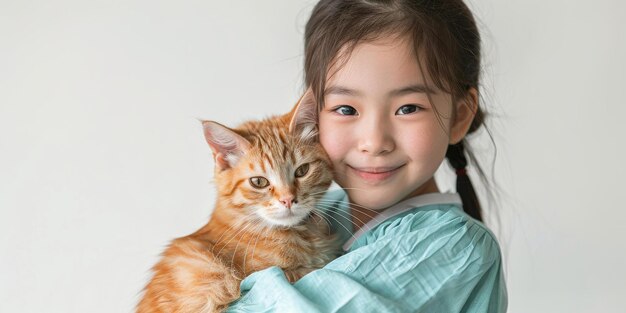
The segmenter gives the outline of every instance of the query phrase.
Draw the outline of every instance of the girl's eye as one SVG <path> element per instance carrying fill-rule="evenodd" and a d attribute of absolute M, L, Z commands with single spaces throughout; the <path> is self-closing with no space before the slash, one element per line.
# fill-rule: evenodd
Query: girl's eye
<path fill-rule="evenodd" d="M 410 104 L 408 105 L 404 105 L 399 108 L 396 112 L 396 115 L 404 115 L 413 113 L 419 110 L 420 109 L 419 107 L 415 105 Z"/>
<path fill-rule="evenodd" d="M 259 176 L 255 177 L 251 177 L 249 180 L 250 184 L 254 187 L 258 189 L 261 189 L 266 187 L 269 185 L 269 181 L 266 178 Z"/>
<path fill-rule="evenodd" d="M 334 112 L 336 112 L 341 115 L 356 115 L 357 113 L 356 109 L 353 108 L 353 107 L 346 105 L 342 105 L 334 109 Z"/>
<path fill-rule="evenodd" d="M 309 169 L 309 165 L 310 164 L 306 163 L 297 168 L 295 172 L 295 177 L 298 178 L 305 176 L 308 173 Z"/>

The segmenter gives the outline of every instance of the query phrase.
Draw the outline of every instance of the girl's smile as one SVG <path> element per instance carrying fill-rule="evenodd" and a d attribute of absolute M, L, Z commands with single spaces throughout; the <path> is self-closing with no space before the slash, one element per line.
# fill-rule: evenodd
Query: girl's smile
<path fill-rule="evenodd" d="M 395 174 L 405 165 L 389 167 L 355 167 L 348 165 L 348 166 L 352 171 L 354 173 L 360 177 L 368 183 L 373 185 L 382 183 Z"/>

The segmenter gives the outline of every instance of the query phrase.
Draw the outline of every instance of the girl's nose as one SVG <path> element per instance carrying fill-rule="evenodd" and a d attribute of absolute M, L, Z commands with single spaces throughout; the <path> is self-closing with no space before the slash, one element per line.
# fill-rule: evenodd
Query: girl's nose
<path fill-rule="evenodd" d="M 358 130 L 360 139 L 358 146 L 359 151 L 365 153 L 370 154 L 375 156 L 382 155 L 392 152 L 395 148 L 395 143 L 392 135 L 388 129 L 386 124 L 372 121 Z"/>

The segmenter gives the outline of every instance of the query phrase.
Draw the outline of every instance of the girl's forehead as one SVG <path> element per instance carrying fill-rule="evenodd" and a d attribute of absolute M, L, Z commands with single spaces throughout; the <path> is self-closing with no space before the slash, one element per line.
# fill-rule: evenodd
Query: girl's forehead
<path fill-rule="evenodd" d="M 436 88 L 425 71 L 425 66 L 420 66 L 413 44 L 408 40 L 400 40 L 381 39 L 359 43 L 350 51 L 349 46 L 345 46 L 340 52 L 340 56 L 334 66 L 329 73 L 326 85 L 326 95 L 341 93 L 345 94 L 346 89 L 357 91 L 362 90 L 390 92 L 412 86 L 423 86 L 430 91 L 436 94 Z"/>

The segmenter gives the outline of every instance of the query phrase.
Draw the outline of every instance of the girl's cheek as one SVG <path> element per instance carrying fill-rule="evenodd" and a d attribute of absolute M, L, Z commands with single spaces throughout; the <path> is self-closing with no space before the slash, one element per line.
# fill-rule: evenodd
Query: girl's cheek
<path fill-rule="evenodd" d="M 344 158 L 351 145 L 351 135 L 345 128 L 338 125 L 334 125 L 331 123 L 324 123 L 322 119 L 320 122 L 320 142 L 334 164 Z"/>
<path fill-rule="evenodd" d="M 415 158 L 426 164 L 437 164 L 437 165 L 443 161 L 448 144 L 448 135 L 442 130 L 440 125 L 435 124 L 431 127 L 422 129 L 418 132 L 422 136 L 415 136 L 409 139 L 410 141 L 408 145 L 412 146 L 416 154 Z"/>

